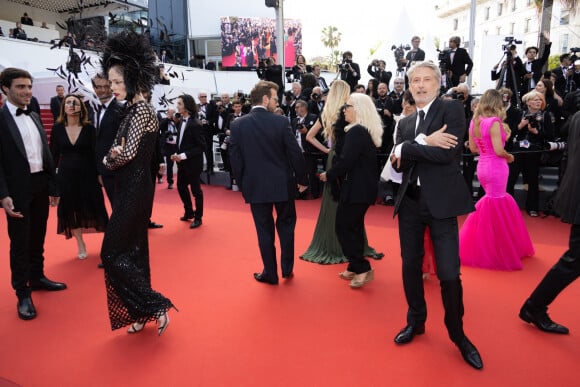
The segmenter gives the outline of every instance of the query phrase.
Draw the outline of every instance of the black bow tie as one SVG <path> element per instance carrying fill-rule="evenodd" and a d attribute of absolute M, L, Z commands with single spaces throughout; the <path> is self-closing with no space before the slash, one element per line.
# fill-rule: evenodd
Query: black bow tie
<path fill-rule="evenodd" d="M 16 116 L 19 116 L 23 114 L 28 115 L 30 115 L 31 111 L 30 109 L 24 110 L 20 108 L 17 108 L 16 112 Z"/>

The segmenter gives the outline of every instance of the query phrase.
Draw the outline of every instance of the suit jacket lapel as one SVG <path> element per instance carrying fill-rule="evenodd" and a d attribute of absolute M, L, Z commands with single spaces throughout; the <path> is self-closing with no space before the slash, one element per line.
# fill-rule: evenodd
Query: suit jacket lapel
<path fill-rule="evenodd" d="M 6 122 L 8 127 L 8 130 L 12 136 L 19 150 L 26 159 L 27 157 L 25 147 L 19 130 L 7 106 L 4 106 L 2 110 Z"/>
<path fill-rule="evenodd" d="M 431 123 L 433 122 L 435 115 L 440 111 L 439 107 L 440 101 L 437 97 L 431 105 L 429 109 L 429 113 L 425 119 L 424 123 L 424 127 L 426 128 L 425 134 L 428 135 L 441 128 L 433 128 L 431 127 Z"/>

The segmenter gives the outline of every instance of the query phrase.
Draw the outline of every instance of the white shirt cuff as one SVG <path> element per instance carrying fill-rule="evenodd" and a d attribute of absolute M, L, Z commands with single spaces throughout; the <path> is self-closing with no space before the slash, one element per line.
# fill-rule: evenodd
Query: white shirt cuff
<path fill-rule="evenodd" d="M 421 133 L 416 136 L 415 141 L 421 145 L 428 145 L 425 140 L 426 136 L 425 134 Z"/>
<path fill-rule="evenodd" d="M 181 160 L 186 160 L 187 158 L 186 154 L 184 153 L 182 153 L 178 156 L 180 156 Z"/>
<path fill-rule="evenodd" d="M 402 148 L 403 144 L 400 144 L 395 146 L 394 153 L 397 159 L 401 157 Z"/>

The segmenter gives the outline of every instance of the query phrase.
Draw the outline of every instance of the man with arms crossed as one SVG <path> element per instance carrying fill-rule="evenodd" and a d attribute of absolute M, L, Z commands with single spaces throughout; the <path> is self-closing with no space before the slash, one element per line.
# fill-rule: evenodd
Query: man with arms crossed
<path fill-rule="evenodd" d="M 424 252 L 424 228 L 429 227 L 433 243 L 445 314 L 444 321 L 451 339 L 458 347 L 465 361 L 478 370 L 484 366 L 477 350 L 464 334 L 462 317 L 464 312 L 460 274 L 459 244 L 457 216 L 473 211 L 474 207 L 461 173 L 460 164 L 462 147 L 458 145 L 457 139 L 463 139 L 465 128 L 465 118 L 462 105 L 454 101 L 445 101 L 438 98 L 441 76 L 438 66 L 430 62 L 420 62 L 409 69 L 410 90 L 415 100 L 418 112 L 400 120 L 395 150 L 391 160 L 396 168 L 403 173 L 403 179 L 395 204 L 395 212 L 399 217 L 399 231 L 402 259 L 403 284 L 408 305 L 407 324 L 394 338 L 396 344 L 410 343 L 416 335 L 424 334 L 427 314 L 422 277 L 422 263 Z"/>

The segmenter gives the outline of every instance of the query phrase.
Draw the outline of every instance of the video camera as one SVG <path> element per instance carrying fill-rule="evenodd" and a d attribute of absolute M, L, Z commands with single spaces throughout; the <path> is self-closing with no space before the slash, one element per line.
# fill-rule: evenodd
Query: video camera
<path fill-rule="evenodd" d="M 522 44 L 522 41 L 520 40 L 515 39 L 513 36 L 506 36 L 504 39 L 505 44 L 502 45 L 502 50 L 506 52 L 506 53 L 510 53 L 510 47 L 513 45 Z"/>
<path fill-rule="evenodd" d="M 403 71 L 404 67 L 405 67 L 405 63 L 402 62 L 402 58 L 403 60 L 405 56 L 405 51 L 407 51 L 411 49 L 410 45 L 408 44 L 405 45 L 401 44 L 399 46 L 393 45 L 392 45 L 391 49 L 393 52 L 397 66 L 397 71 Z"/>
<path fill-rule="evenodd" d="M 574 48 L 570 48 L 570 59 L 573 67 L 575 61 L 579 59 L 577 53 L 580 52 L 580 48 L 578 47 L 572 47 Z"/>

